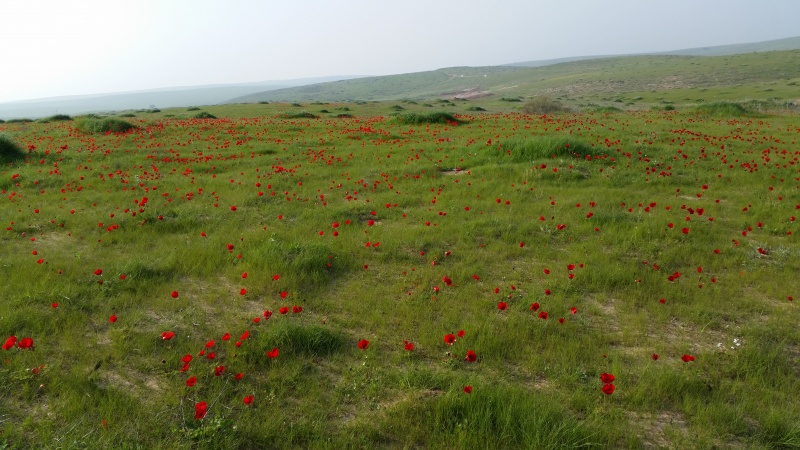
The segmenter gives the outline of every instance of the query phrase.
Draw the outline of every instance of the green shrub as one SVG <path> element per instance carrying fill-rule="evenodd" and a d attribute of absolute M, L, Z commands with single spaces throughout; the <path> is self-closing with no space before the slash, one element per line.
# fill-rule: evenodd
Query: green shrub
<path fill-rule="evenodd" d="M 198 107 L 191 107 L 187 108 L 187 111 L 198 111 L 201 109 Z"/>
<path fill-rule="evenodd" d="M 217 117 L 207 112 L 203 111 L 193 115 L 192 118 L 199 119 L 216 119 Z"/>
<path fill-rule="evenodd" d="M 338 114 L 334 117 L 339 118 L 352 118 L 353 116 L 352 114 L 346 113 L 340 113 L 342 114 Z"/>
<path fill-rule="evenodd" d="M 69 115 L 61 114 L 58 114 L 37 120 L 37 122 L 43 123 L 47 123 L 57 121 L 71 121 L 72 119 Z"/>
<path fill-rule="evenodd" d="M 623 110 L 619 108 L 612 106 L 600 106 L 602 107 L 597 107 L 593 109 L 592 108 L 592 112 L 601 113 L 609 113 L 622 112 Z"/>
<path fill-rule="evenodd" d="M 8 133 L 0 133 L 0 162 L 7 163 L 15 160 L 24 159 L 25 155 L 24 151 L 12 138 Z"/>
<path fill-rule="evenodd" d="M 569 112 L 568 108 L 564 107 L 561 103 L 547 96 L 537 96 L 526 102 L 523 108 L 523 111 L 528 114 L 550 114 L 562 112 Z"/>
<path fill-rule="evenodd" d="M 523 101 L 519 98 L 508 98 L 504 97 L 500 99 L 500 101 L 509 102 L 519 102 Z"/>
<path fill-rule="evenodd" d="M 400 123 L 408 125 L 416 125 L 430 123 L 442 123 L 440 124 L 454 123 L 458 124 L 463 122 L 450 113 L 445 112 L 415 113 L 411 112 L 397 115 L 396 120 Z"/>
<path fill-rule="evenodd" d="M 1 119 L 0 118 L 0 123 L 5 123 L 5 120 Z"/>
<path fill-rule="evenodd" d="M 87 134 L 96 133 L 106 133 L 110 132 L 119 133 L 123 133 L 137 128 L 135 125 L 122 119 L 112 118 L 101 118 L 86 116 L 75 118 L 76 128 L 80 131 Z"/>
<path fill-rule="evenodd" d="M 391 109 L 395 111 L 400 111 L 405 110 L 405 108 L 399 105 L 394 105 L 389 109 Z"/>
<path fill-rule="evenodd" d="M 598 156 L 603 154 L 584 142 L 566 138 L 558 138 L 540 137 L 542 138 L 522 139 L 516 139 L 502 142 L 503 155 L 508 155 L 510 152 L 511 160 L 515 162 L 528 162 L 555 157 L 567 157 L 584 158 L 587 156 Z"/>
<path fill-rule="evenodd" d="M 125 114 L 120 114 L 119 117 L 127 117 L 125 118 L 137 117 L 134 114 L 130 113 L 123 113 Z"/>
<path fill-rule="evenodd" d="M 700 105 L 694 108 L 694 111 L 701 114 L 719 117 L 737 117 L 750 115 L 752 112 L 740 104 L 731 102 L 716 102 L 711 104 Z"/>
<path fill-rule="evenodd" d="M 17 118 L 13 119 L 10 119 L 5 122 L 7 123 L 28 123 L 33 122 L 33 120 L 28 118 Z"/>
<path fill-rule="evenodd" d="M 478 106 L 472 106 L 465 109 L 468 111 L 475 111 L 482 112 L 480 111 L 485 111 L 487 110 L 483 108 Z"/>
<path fill-rule="evenodd" d="M 291 119 L 303 118 L 314 119 L 319 117 L 308 111 L 302 111 L 295 113 L 279 113 L 277 116 L 278 118 Z"/>

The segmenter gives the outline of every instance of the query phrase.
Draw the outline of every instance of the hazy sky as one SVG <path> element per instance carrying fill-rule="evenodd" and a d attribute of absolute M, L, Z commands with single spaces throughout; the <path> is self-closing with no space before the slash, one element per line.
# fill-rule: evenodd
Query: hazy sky
<path fill-rule="evenodd" d="M 0 0 L 0 102 L 54 96 L 127 91 L 164 87 L 275 80 L 335 75 L 381 75 L 431 70 L 444 67 L 491 65 L 575 56 L 652 52 L 770 40 L 800 35 L 800 1 L 794 0 L 541 0 L 338 0 L 214 0 Z"/>

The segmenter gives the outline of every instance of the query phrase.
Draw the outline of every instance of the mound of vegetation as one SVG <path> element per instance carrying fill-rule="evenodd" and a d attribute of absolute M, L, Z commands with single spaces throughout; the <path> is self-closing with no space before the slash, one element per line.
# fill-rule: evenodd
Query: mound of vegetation
<path fill-rule="evenodd" d="M 0 162 L 5 163 L 20 159 L 24 159 L 25 155 L 24 151 L 12 138 L 8 133 L 0 133 Z"/>
<path fill-rule="evenodd" d="M 37 122 L 44 123 L 46 123 L 58 121 L 71 121 L 72 119 L 73 118 L 68 115 L 62 114 L 58 114 L 37 120 Z"/>
<path fill-rule="evenodd" d="M 290 113 L 281 113 L 277 115 L 278 118 L 289 119 L 294 119 L 303 118 L 314 119 L 319 117 L 308 111 L 300 111 L 302 112 Z"/>
<path fill-rule="evenodd" d="M 135 125 L 122 119 L 106 117 L 108 118 L 101 118 L 93 115 L 87 116 L 75 118 L 76 128 L 80 131 L 87 134 L 96 133 L 106 133 L 110 132 L 119 133 L 123 133 L 137 128 Z"/>
<path fill-rule="evenodd" d="M 752 112 L 740 104 L 731 102 L 717 102 L 709 104 L 701 105 L 694 108 L 694 111 L 701 114 L 717 117 L 734 117 L 747 116 L 752 114 Z"/>
<path fill-rule="evenodd" d="M 409 113 L 400 114 L 396 116 L 396 120 L 400 123 L 408 125 L 415 125 L 431 123 L 436 123 L 445 124 L 452 123 L 459 124 L 464 122 L 453 115 L 453 114 L 445 112 L 417 113 L 411 112 Z"/>
<path fill-rule="evenodd" d="M 190 111 L 198 111 L 201 109 L 198 107 L 189 107 L 185 110 Z"/>
<path fill-rule="evenodd" d="M 523 107 L 523 111 L 528 114 L 550 114 L 570 111 L 558 101 L 546 96 L 537 96 L 526 102 Z"/>
<path fill-rule="evenodd" d="M 519 102 L 523 101 L 521 99 L 516 97 L 512 98 L 511 98 L 504 97 L 500 99 L 500 101 L 507 102 Z"/>
<path fill-rule="evenodd" d="M 135 114 L 131 113 L 126 113 L 122 114 L 119 114 L 119 117 L 124 117 L 129 118 L 136 117 Z"/>
<path fill-rule="evenodd" d="M 597 113 L 610 113 L 623 112 L 623 110 L 619 108 L 612 106 L 603 106 L 592 109 L 591 111 Z"/>
<path fill-rule="evenodd" d="M 217 117 L 207 112 L 203 111 L 193 115 L 192 117 L 196 119 L 216 119 Z"/>
<path fill-rule="evenodd" d="M 342 114 L 338 114 L 334 117 L 339 118 L 352 118 L 353 116 L 352 114 L 346 113 L 340 113 Z"/>
<path fill-rule="evenodd" d="M 29 118 L 17 118 L 13 119 L 10 119 L 5 122 L 7 123 L 29 123 L 33 122 L 33 120 Z"/>
<path fill-rule="evenodd" d="M 475 111 L 480 112 L 485 111 L 487 110 L 483 108 L 478 106 L 472 106 L 465 109 L 468 111 Z"/>
<path fill-rule="evenodd" d="M 506 141 L 502 143 L 503 155 L 510 155 L 513 162 L 532 162 L 538 160 L 559 157 L 582 158 L 599 156 L 603 154 L 585 142 L 575 140 L 561 137 L 544 137 L 532 139 L 518 139 Z"/>

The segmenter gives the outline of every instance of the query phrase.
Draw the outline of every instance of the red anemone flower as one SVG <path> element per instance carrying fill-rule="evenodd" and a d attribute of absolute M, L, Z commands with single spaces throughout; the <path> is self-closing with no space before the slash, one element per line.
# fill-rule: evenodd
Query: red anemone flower
<path fill-rule="evenodd" d="M 361 339 L 358 343 L 358 348 L 362 350 L 363 350 L 367 349 L 369 345 L 369 341 L 364 339 Z"/>
<path fill-rule="evenodd" d="M 195 408 L 195 416 L 196 420 L 200 420 L 202 419 L 206 416 L 208 407 L 207 402 L 204 401 L 196 403 Z"/>

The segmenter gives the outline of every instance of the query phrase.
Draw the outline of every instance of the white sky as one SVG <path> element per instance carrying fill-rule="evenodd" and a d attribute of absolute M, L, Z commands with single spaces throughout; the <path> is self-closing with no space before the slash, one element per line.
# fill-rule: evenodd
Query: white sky
<path fill-rule="evenodd" d="M 800 35 L 800 1 L 794 0 L 457 0 L 190 0 L 0 0 L 0 102 L 56 96 L 126 91 L 164 87 L 259 81 L 338 75 L 381 75 L 412 72 L 455 66 L 479 66 L 576 56 L 652 52 L 770 40 Z"/>

